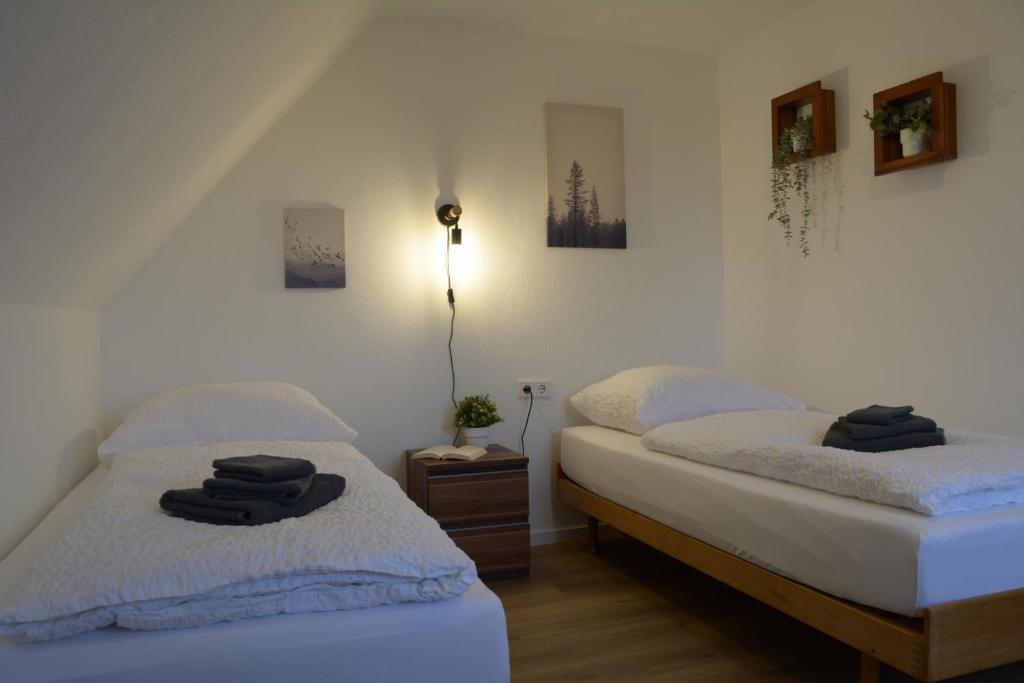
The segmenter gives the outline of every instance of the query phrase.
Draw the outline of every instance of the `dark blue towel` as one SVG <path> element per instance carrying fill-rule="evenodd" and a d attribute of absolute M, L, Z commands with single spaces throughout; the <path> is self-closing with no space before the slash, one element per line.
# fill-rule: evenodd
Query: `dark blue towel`
<path fill-rule="evenodd" d="M 881 452 L 903 450 L 941 445 L 945 444 L 944 429 L 938 428 L 933 432 L 921 433 L 909 433 L 885 438 L 867 439 L 853 439 L 846 435 L 841 429 L 838 422 L 835 422 L 826 434 L 822 444 L 824 446 L 862 452 Z"/>
<path fill-rule="evenodd" d="M 848 437 L 858 440 L 886 438 L 912 433 L 922 433 L 935 432 L 937 428 L 935 421 L 926 417 L 916 416 L 908 416 L 908 418 L 886 425 L 866 424 L 850 422 L 846 417 L 839 417 L 836 426 Z"/>
<path fill-rule="evenodd" d="M 304 496 L 310 487 L 314 474 L 304 477 L 280 481 L 261 483 L 229 478 L 211 478 L 203 481 L 203 489 L 205 493 L 215 498 L 223 500 L 267 500 L 282 503 L 295 503 Z"/>
<path fill-rule="evenodd" d="M 164 493 L 160 500 L 160 506 L 173 515 L 190 521 L 220 525 L 245 525 L 252 526 L 276 522 L 288 518 L 303 516 L 329 503 L 342 495 L 346 484 L 344 477 L 332 474 L 316 474 L 306 494 L 293 504 L 285 504 L 264 500 L 223 500 L 212 497 L 201 489 L 170 490 Z"/>
<path fill-rule="evenodd" d="M 315 474 L 316 470 L 315 466 L 307 460 L 294 458 L 257 454 L 258 455 L 239 456 L 213 460 L 214 476 L 218 478 L 228 478 L 260 483 L 275 482 L 309 476 Z"/>
<path fill-rule="evenodd" d="M 906 406 L 892 407 L 875 404 L 866 408 L 852 411 L 846 415 L 848 422 L 864 424 L 885 425 L 909 419 L 914 409 L 913 406 Z"/>

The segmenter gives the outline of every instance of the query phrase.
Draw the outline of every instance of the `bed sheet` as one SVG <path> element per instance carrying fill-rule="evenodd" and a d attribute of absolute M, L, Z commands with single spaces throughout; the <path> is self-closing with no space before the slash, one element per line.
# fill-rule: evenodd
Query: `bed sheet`
<path fill-rule="evenodd" d="M 926 606 L 1024 587 L 1024 505 L 1009 505 L 982 511 L 933 517 L 703 464 L 645 449 L 637 436 L 597 425 L 567 428 L 562 433 L 561 466 L 569 477 L 589 490 L 673 528 L 778 573 L 837 596 L 896 613 L 918 616 Z"/>

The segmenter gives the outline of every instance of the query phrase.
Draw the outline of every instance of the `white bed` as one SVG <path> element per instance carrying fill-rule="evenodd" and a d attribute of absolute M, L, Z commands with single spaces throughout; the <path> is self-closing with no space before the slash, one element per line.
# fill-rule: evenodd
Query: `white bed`
<path fill-rule="evenodd" d="M 439 602 L 390 605 L 376 608 L 264 617 L 189 629 L 137 632 L 110 628 L 50 642 L 19 644 L 0 638 L 0 680 L 26 683 L 65 681 L 146 681 L 150 683 L 188 680 L 225 682 L 259 680 L 318 681 L 395 681 L 498 682 L 510 679 L 505 620 L 500 600 L 478 580 L 462 596 Z M 65 498 L 0 564 L 0 597 L 10 591 L 92 497 L 109 470 L 101 465 Z"/>
<path fill-rule="evenodd" d="M 684 533 L 827 593 L 896 613 L 916 616 L 924 607 L 1024 586 L 1024 505 L 1008 505 L 984 511 L 933 517 L 690 461 L 644 448 L 638 436 L 600 426 L 582 426 L 562 430 L 561 466 L 567 475 L 584 488 Z"/>

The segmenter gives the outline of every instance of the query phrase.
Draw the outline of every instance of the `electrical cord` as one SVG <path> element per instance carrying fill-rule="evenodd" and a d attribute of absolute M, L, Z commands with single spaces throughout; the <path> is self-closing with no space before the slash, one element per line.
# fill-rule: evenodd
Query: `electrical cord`
<path fill-rule="evenodd" d="M 449 226 L 446 226 L 446 274 L 448 287 L 447 292 L 448 303 L 451 310 L 450 327 L 448 342 L 448 350 L 450 363 L 451 379 L 451 400 L 453 408 L 457 410 L 458 405 L 455 394 L 456 390 L 456 380 L 453 350 L 453 343 L 455 316 L 455 298 L 451 283 L 450 253 L 451 249 L 451 230 Z M 459 436 L 462 428 L 457 426 L 456 432 L 451 445 L 456 445 Z"/>
<path fill-rule="evenodd" d="M 520 445 L 520 453 L 525 455 L 525 437 L 533 407 L 534 395 L 531 387 L 526 386 L 523 391 L 529 395 L 529 406 L 523 429 L 521 434 Z"/>

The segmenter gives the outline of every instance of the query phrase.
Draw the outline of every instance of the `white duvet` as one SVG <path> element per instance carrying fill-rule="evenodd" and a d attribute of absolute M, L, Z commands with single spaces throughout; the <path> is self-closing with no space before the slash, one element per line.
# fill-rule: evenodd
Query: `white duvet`
<path fill-rule="evenodd" d="M 927 515 L 976 510 L 1012 503 L 1024 503 L 1024 440 L 947 430 L 947 445 L 878 453 L 863 453 L 820 446 L 825 434 L 837 416 L 818 412 L 774 411 L 754 411 L 722 414 L 663 425 L 646 433 L 641 441 L 646 448 L 714 466 L 730 469 L 882 504 L 914 510 Z"/>
<path fill-rule="evenodd" d="M 137 630 L 192 627 L 224 621 L 277 614 L 360 608 L 392 603 L 433 601 L 461 595 L 476 579 L 475 565 L 432 520 L 407 498 L 397 484 L 347 442 L 224 443 L 205 447 L 156 448 L 117 455 L 94 501 L 40 559 L 22 583 L 0 600 L 0 635 L 27 641 L 55 639 L 111 625 Z M 195 487 L 211 474 L 212 459 L 254 453 L 307 458 L 321 471 L 344 475 L 348 484 L 342 497 L 304 517 L 256 527 L 214 526 L 171 517 L 159 509 L 158 499 L 165 489 Z"/>

